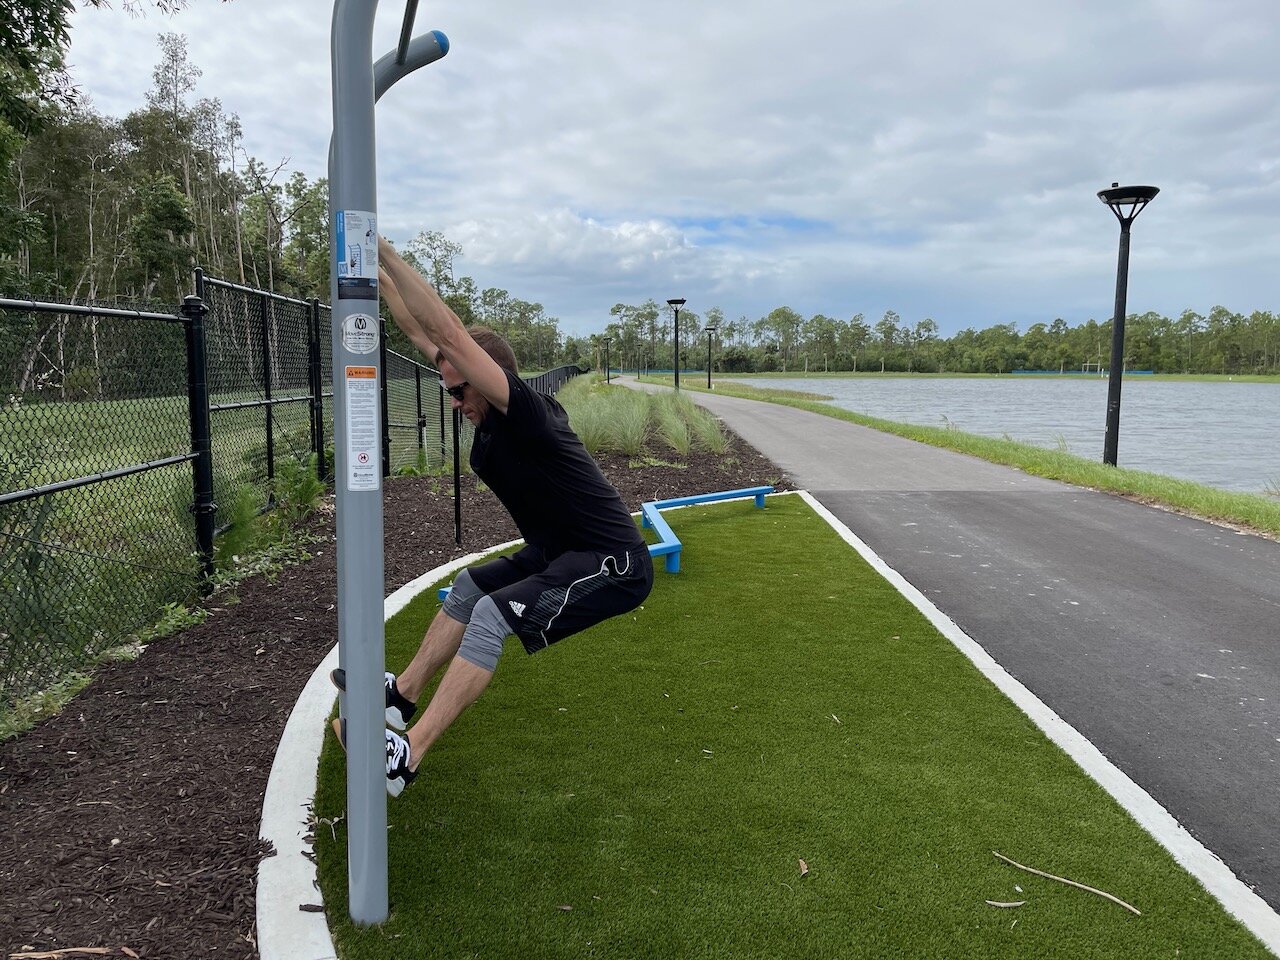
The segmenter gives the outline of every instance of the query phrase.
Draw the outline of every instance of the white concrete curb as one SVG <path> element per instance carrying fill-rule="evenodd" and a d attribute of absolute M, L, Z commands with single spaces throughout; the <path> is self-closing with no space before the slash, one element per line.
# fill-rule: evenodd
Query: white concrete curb
<path fill-rule="evenodd" d="M 1260 897 L 1235 876 L 1231 869 L 1183 828 L 1169 812 L 1136 783 L 1110 762 L 1098 749 L 1003 668 L 984 649 L 818 501 L 805 490 L 799 495 L 851 545 L 865 560 L 922 613 L 948 639 L 974 663 L 977 668 L 1106 791 L 1234 916 L 1275 954 L 1280 955 L 1280 916 Z"/>
<path fill-rule="evenodd" d="M 286 723 L 269 777 L 263 803 L 260 837 L 273 843 L 277 855 L 262 860 L 258 868 L 256 909 L 258 948 L 261 960 L 335 960 L 336 955 L 324 913 L 301 911 L 301 905 L 322 903 L 313 862 L 304 854 L 309 850 L 307 822 L 313 802 L 325 724 L 337 695 L 327 676 L 338 663 L 338 645 L 334 645 L 309 679 Z M 456 559 L 428 572 L 395 591 L 384 603 L 384 619 L 390 619 L 428 586 L 493 552 L 523 542 L 516 540 Z"/>

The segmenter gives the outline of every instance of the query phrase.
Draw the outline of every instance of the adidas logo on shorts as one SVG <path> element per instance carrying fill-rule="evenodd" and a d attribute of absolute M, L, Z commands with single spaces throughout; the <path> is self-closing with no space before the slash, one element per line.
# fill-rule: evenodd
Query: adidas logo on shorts
<path fill-rule="evenodd" d="M 509 601 L 510 608 L 514 611 L 517 616 L 522 617 L 526 608 L 525 604 L 514 601 Z"/>

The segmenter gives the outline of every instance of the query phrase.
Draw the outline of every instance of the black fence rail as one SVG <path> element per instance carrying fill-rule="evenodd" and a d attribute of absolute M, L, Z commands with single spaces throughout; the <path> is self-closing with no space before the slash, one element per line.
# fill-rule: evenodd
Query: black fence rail
<path fill-rule="evenodd" d="M 329 306 L 241 286 L 196 272 L 196 294 L 172 312 L 0 299 L 0 709 L 71 674 L 155 619 L 164 605 L 189 600 L 213 573 L 214 538 L 230 521 L 234 501 L 250 497 L 257 511 L 271 508 L 284 465 L 315 461 L 319 477 L 331 480 L 333 431 L 331 324 Z M 382 389 L 383 473 L 452 471 L 457 492 L 473 429 L 452 410 L 438 372 L 384 347 Z M 540 391 L 553 392 L 580 370 L 568 365 L 528 379 Z M 461 542 L 461 507 L 455 507 L 455 537 Z"/>
<path fill-rule="evenodd" d="M 0 707 L 75 671 L 155 617 L 163 605 L 188 594 L 207 567 L 196 549 L 196 529 L 202 525 L 211 541 L 211 515 L 193 514 L 194 504 L 209 500 L 210 449 L 197 440 L 204 365 L 199 316 L 2 299 L 0 303 L 0 599 Z"/>

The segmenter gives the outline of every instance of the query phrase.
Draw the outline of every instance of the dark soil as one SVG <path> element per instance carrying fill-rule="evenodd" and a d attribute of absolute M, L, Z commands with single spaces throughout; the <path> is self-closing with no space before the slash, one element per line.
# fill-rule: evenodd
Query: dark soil
<path fill-rule="evenodd" d="M 0 747 L 0 941 L 5 953 L 85 947 L 108 948 L 111 956 L 154 958 L 254 958 L 256 865 L 273 851 L 258 836 L 263 795 L 276 748 L 289 712 L 308 677 L 336 640 L 334 539 L 331 500 L 314 517 L 312 558 L 270 578 L 258 576 L 208 600 L 209 619 L 173 637 L 152 643 L 135 662 L 103 664 L 92 682 L 62 713 Z M 463 545 L 454 544 L 452 481 L 402 477 L 388 482 L 384 494 L 386 593 L 447 560 L 519 536 L 494 496 L 463 477 Z M 728 456 L 693 453 L 674 467 L 672 453 L 656 452 L 647 465 L 631 467 L 627 457 L 602 456 L 602 467 L 633 511 L 644 501 L 769 483 L 790 489 L 780 470 L 736 437 Z"/>

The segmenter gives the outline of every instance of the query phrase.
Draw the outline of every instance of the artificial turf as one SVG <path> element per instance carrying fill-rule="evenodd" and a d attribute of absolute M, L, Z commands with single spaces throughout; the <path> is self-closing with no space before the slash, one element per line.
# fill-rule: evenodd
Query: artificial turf
<path fill-rule="evenodd" d="M 511 639 L 493 683 L 429 754 L 413 787 L 389 803 L 390 919 L 378 928 L 357 928 L 348 919 L 345 821 L 316 830 L 319 871 L 331 929 L 342 958 L 489 957 L 933 957 L 994 958 L 1267 957 L 1271 955 L 797 496 L 771 497 L 764 512 L 745 502 L 686 509 L 668 515 L 685 546 L 680 574 L 661 572 L 644 607 L 529 658 Z M 438 605 L 432 588 L 387 624 L 390 668 L 407 661 Z M 345 812 L 345 764 L 331 736 L 321 760 L 315 815 L 333 821 Z M 1105 899 L 1001 864 L 991 852 L 1112 893 L 1143 911 L 1138 917 Z"/>

